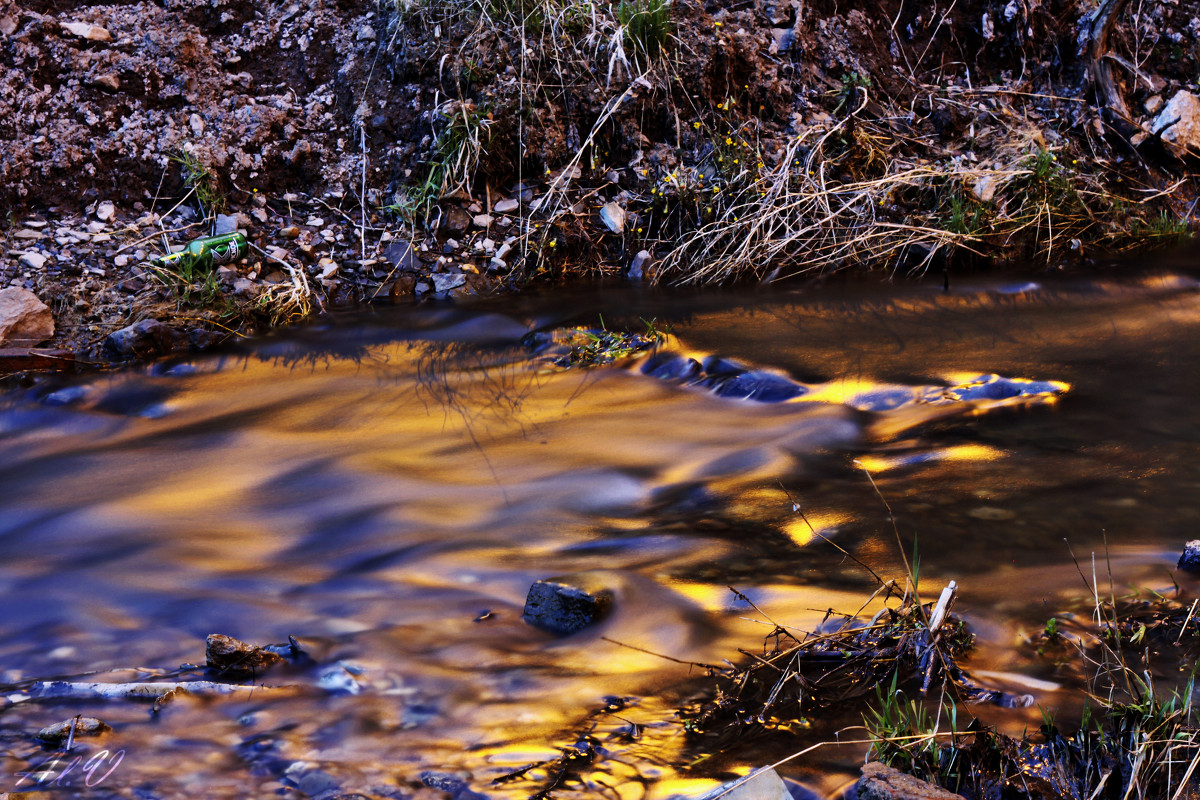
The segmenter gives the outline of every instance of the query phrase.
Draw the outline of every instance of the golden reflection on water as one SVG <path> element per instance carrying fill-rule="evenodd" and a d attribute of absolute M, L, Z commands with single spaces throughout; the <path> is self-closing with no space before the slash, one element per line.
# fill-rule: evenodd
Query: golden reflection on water
<path fill-rule="evenodd" d="M 616 797 L 660 797 L 715 786 L 713 775 L 691 778 L 671 768 L 686 742 L 661 693 L 698 682 L 699 669 L 662 658 L 711 663 L 758 646 L 775 625 L 815 631 L 828 610 L 874 612 L 873 579 L 823 539 L 831 539 L 888 578 L 901 576 L 897 546 L 887 515 L 853 460 L 879 479 L 904 538 L 920 533 L 923 581 L 960 580 L 962 608 L 982 635 L 977 662 L 1005 681 L 1043 668 L 1028 652 L 1010 666 L 1014 627 L 1034 625 L 1079 593 L 1078 580 L 1044 544 L 1108 529 L 1154 538 L 1155 547 L 1113 542 L 1119 575 L 1163 574 L 1162 542 L 1187 527 L 1192 492 L 1151 493 L 1195 464 L 1186 433 L 1194 393 L 1130 373 L 1188 361 L 1200 304 L 1182 289 L 1174 299 L 1133 304 L 1117 294 L 1061 310 L 1038 296 L 899 298 L 876 304 L 757 306 L 699 316 L 679 325 L 671 346 L 700 359 L 710 352 L 804 379 L 805 394 L 784 403 L 759 403 L 641 374 L 638 367 L 547 372 L 519 346 L 425 341 L 363 345 L 355 358 L 228 357 L 220 368 L 202 359 L 194 376 L 113 375 L 95 381 L 95 396 L 42 428 L 1 427 L 9 459 L 0 506 L 0 598 L 11 610 L 0 622 L 0 656 L 9 670 L 54 674 L 135 663 L 165 668 L 203 658 L 203 635 L 221 631 L 265 644 L 298 635 L 320 663 L 360 666 L 363 694 L 248 703 L 183 702 L 150 721 L 146 707 L 90 708 L 118 724 L 115 739 L 132 750 L 126 785 L 231 797 L 286 793 L 280 766 L 310 761 L 343 776 L 346 793 L 378 783 L 411 792 L 421 769 L 467 770 L 489 792 L 514 799 L 532 793 L 527 782 L 489 789 L 487 780 L 533 761 L 553 759 L 612 694 L 634 695 L 640 704 L 594 722 L 602 739 L 630 720 L 652 727 L 641 745 L 609 746 L 635 768 L 608 764 Z M 521 621 L 525 592 L 537 579 L 598 569 L 618 595 L 617 612 L 593 628 L 559 639 Z M 967 403 L 939 402 L 938 390 L 992 374 L 1048 381 L 1054 392 Z M 8 711 L 0 762 L 19 768 L 27 732 L 77 710 L 23 703 Z M 160 391 L 152 409 L 101 409 L 102 399 L 129 388 Z M 238 749 L 253 737 L 277 738 L 279 753 L 259 761 Z M 1107 505 L 1096 496 L 1137 497 L 1137 504 Z M 1011 725 L 1031 714 L 995 711 Z M 266 680 L 312 682 L 303 672 Z M 1181 371 L 1182 389 L 1196 385 L 1194 371 Z M 1140 381 L 1133 398 L 1105 405 Z M 1090 375 L 1118 357 L 1120 369 Z M 965 420 L 985 410 L 1009 416 Z"/>

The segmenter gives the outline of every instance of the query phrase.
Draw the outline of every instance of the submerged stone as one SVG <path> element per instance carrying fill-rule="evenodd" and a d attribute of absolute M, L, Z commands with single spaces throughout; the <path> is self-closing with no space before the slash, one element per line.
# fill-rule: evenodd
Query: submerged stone
<path fill-rule="evenodd" d="M 646 360 L 642 367 L 642 373 L 663 380 L 672 380 L 687 381 L 698 377 L 701 371 L 701 365 L 694 359 L 689 357 L 667 353 L 655 353 Z"/>
<path fill-rule="evenodd" d="M 45 742 L 58 743 L 65 742 L 68 738 L 86 736 L 98 736 L 111 730 L 110 726 L 96 718 L 79 716 L 72 719 L 57 723 L 43 728 L 36 734 L 37 738 Z"/>
<path fill-rule="evenodd" d="M 614 598 L 611 590 L 581 576 L 565 576 L 535 582 L 530 588 L 522 617 L 528 624 L 558 635 L 572 634 L 603 619 L 611 609 Z"/>
<path fill-rule="evenodd" d="M 732 398 L 747 399 L 768 403 L 783 402 L 801 396 L 807 392 L 806 388 L 782 376 L 759 370 L 750 370 L 717 383 L 714 390 L 719 396 Z"/>
<path fill-rule="evenodd" d="M 207 637 L 206 648 L 206 664 L 209 669 L 217 671 L 228 677 L 257 675 L 274 665 L 283 661 L 282 657 L 277 654 L 221 634 L 212 634 Z"/>
<path fill-rule="evenodd" d="M 747 777 L 728 782 L 700 796 L 697 800 L 793 800 L 792 795 L 787 785 L 774 769 L 768 767 L 760 770 Z"/>

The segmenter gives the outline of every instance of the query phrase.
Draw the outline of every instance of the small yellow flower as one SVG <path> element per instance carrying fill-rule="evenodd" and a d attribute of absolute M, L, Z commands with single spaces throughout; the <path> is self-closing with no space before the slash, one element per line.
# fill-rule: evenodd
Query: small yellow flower
<path fill-rule="evenodd" d="M 643 228 L 640 227 L 636 229 L 639 234 L 643 232 Z"/>
<path fill-rule="evenodd" d="M 552 248 L 556 247 L 557 241 L 556 239 L 552 239 L 548 244 L 548 246 Z"/>
<path fill-rule="evenodd" d="M 740 164 L 739 159 L 734 159 L 733 162 L 735 164 Z"/>
<path fill-rule="evenodd" d="M 723 23 L 719 21 L 715 21 L 714 24 L 715 27 L 720 27 L 724 24 Z"/>
<path fill-rule="evenodd" d="M 701 123 L 699 121 L 694 121 L 693 126 L 695 129 L 699 129 L 701 127 Z"/>
<path fill-rule="evenodd" d="M 730 137 L 726 137 L 725 141 L 726 145 L 728 145 L 732 144 L 732 140 Z"/>

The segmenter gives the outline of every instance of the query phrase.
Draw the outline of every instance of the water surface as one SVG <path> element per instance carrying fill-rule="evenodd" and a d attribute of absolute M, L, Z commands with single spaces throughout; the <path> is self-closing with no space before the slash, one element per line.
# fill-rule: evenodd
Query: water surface
<path fill-rule="evenodd" d="M 668 705 L 696 686 L 697 670 L 653 655 L 713 663 L 759 644 L 771 618 L 805 629 L 831 608 L 854 612 L 875 586 L 857 559 L 885 578 L 903 578 L 897 529 L 926 586 L 959 581 L 958 611 L 981 637 L 970 666 L 1050 707 L 1070 707 L 1078 676 L 1040 661 L 1021 637 L 1087 595 L 1071 552 L 1090 577 L 1094 552 L 1118 585 L 1170 586 L 1176 556 L 1200 520 L 1199 297 L 1195 280 L 1175 275 L 1133 280 L 963 286 L 948 293 L 918 285 L 811 289 L 772 294 L 666 296 L 621 290 L 452 308 L 396 309 L 273 337 L 220 355 L 80 379 L 55 378 L 0 396 L 0 655 L 7 706 L 0 720 L 1 790 L 21 788 L 15 775 L 46 756 L 30 734 L 80 712 L 100 717 L 116 729 L 84 752 L 125 752 L 99 786 L 54 789 L 123 797 L 232 796 L 412 796 L 427 770 L 461 774 L 475 791 L 524 798 L 538 788 L 527 781 L 490 786 L 491 779 L 556 752 L 585 729 L 619 753 L 618 734 L 630 720 L 651 725 L 644 739 L 599 773 L 612 795 L 656 798 L 698 788 L 749 763 L 745 755 L 679 774 L 672 766 L 685 739 Z M 94 680 L 125 681 L 203 661 L 206 634 L 223 633 L 261 644 L 300 640 L 314 664 L 261 677 L 260 684 L 305 686 L 299 697 L 174 701 L 155 714 L 148 704 L 31 701 L 24 680 L 102 671 Z M 671 329 L 659 352 L 592 369 L 558 370 L 527 335 L 570 325 L 639 328 L 639 317 Z M 617 595 L 612 617 L 565 639 L 533 628 L 520 617 L 532 581 L 584 571 Z M 823 794 L 852 778 L 861 746 L 826 749 L 790 764 L 787 773 Z M 984 375 L 1027 380 L 1025 395 L 969 387 Z M 990 719 L 1015 729 L 1040 720 L 1035 709 L 991 710 Z M 765 745 L 759 756 L 787 753 L 831 732 L 828 728 Z M 729 388 L 743 369 L 753 386 L 796 387 L 786 399 Z M 700 375 L 653 368 L 674 357 L 706 365 Z M 896 515 L 895 531 L 867 472 Z M 599 714 L 615 695 L 630 707 Z"/>

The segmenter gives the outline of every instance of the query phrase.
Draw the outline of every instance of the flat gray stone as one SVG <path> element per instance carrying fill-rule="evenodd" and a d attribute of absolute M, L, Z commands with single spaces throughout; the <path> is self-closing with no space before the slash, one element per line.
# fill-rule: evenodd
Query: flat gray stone
<path fill-rule="evenodd" d="M 435 292 L 439 293 L 443 293 L 459 287 L 465 284 L 466 280 L 465 275 L 461 273 L 439 273 L 431 276 Z"/>
<path fill-rule="evenodd" d="M 508 198 L 498 201 L 493 207 L 493 211 L 500 214 L 509 213 L 517 210 L 520 204 L 519 200 L 512 198 Z"/>
<path fill-rule="evenodd" d="M 239 221 L 238 215 L 234 214 L 229 215 L 223 214 L 217 214 L 214 227 L 214 235 L 223 235 L 237 232 L 239 227 L 238 223 Z"/>

